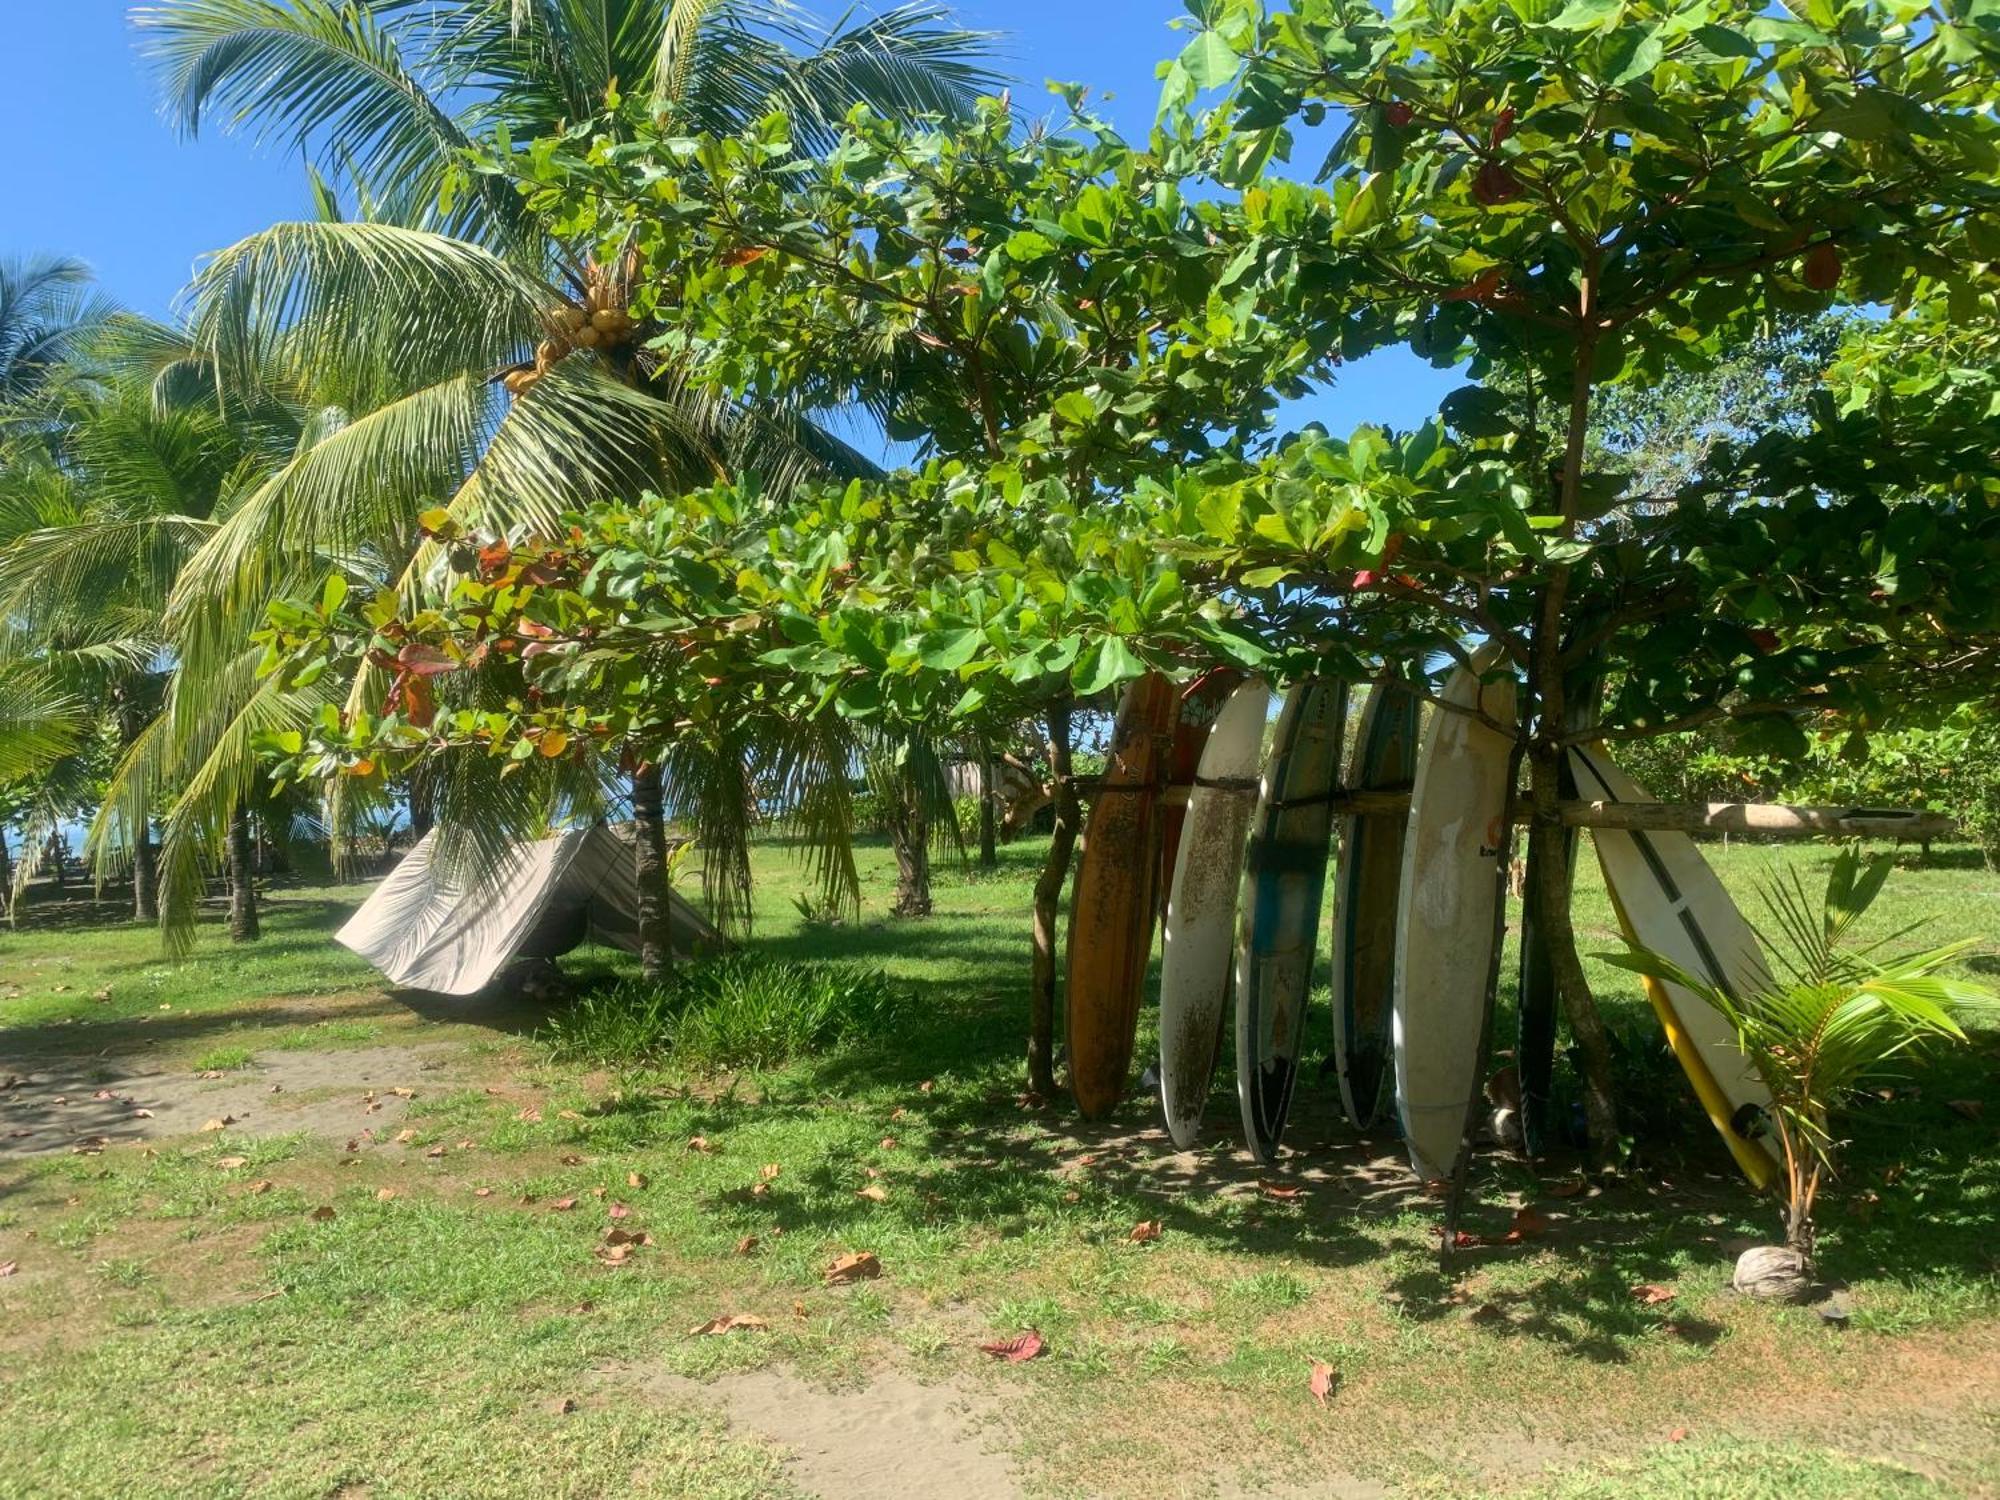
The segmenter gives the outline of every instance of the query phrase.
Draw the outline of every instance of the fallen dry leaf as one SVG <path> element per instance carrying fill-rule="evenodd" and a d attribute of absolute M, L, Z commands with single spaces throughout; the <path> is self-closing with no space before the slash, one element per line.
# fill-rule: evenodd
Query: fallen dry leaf
<path fill-rule="evenodd" d="M 629 1187 L 636 1189 L 642 1189 L 648 1186 L 648 1179 L 645 1174 L 637 1171 L 628 1172 L 626 1181 Z"/>
<path fill-rule="evenodd" d="M 492 1196 L 493 1190 L 489 1187 L 479 1187 L 474 1190 L 474 1195 L 483 1198 Z"/>
<path fill-rule="evenodd" d="M 794 1318 L 802 1320 L 808 1316 L 806 1305 L 802 1299 L 795 1299 L 793 1306 Z"/>
<path fill-rule="evenodd" d="M 552 1201 L 549 1206 L 552 1211 L 564 1212 L 574 1209 L 578 1200 L 573 1195 Z"/>
<path fill-rule="evenodd" d="M 825 1273 L 825 1279 L 828 1285 L 848 1284 L 860 1280 L 878 1278 L 883 1272 L 878 1258 L 874 1253 L 863 1251 L 840 1256 L 829 1265 Z"/>
<path fill-rule="evenodd" d="M 744 1235 L 736 1244 L 735 1253 L 740 1256 L 749 1254 L 756 1249 L 760 1242 L 757 1235 Z"/>
<path fill-rule="evenodd" d="M 857 1190 L 855 1196 L 879 1203 L 887 1201 L 888 1195 L 887 1191 L 878 1184 L 872 1183 Z"/>
<path fill-rule="evenodd" d="M 329 1205 L 321 1205 L 310 1212 L 309 1218 L 314 1221 L 323 1222 L 331 1220 L 336 1217 L 336 1210 Z"/>
<path fill-rule="evenodd" d="M 1947 1107 L 1967 1120 L 1978 1121 L 1983 1117 L 1983 1102 L 1975 1099 L 1958 1099 L 1947 1101 Z"/>
<path fill-rule="evenodd" d="M 416 1092 L 413 1089 L 405 1087 L 395 1087 L 390 1091 L 393 1095 L 407 1100 L 413 1098 Z"/>
<path fill-rule="evenodd" d="M 1309 1386 L 1311 1393 L 1322 1407 L 1327 1406 L 1331 1395 L 1339 1380 L 1339 1373 L 1327 1362 L 1316 1360 L 1312 1362 Z"/>
<path fill-rule="evenodd" d="M 632 1212 L 629 1207 L 621 1203 L 614 1203 L 609 1206 L 608 1213 L 609 1217 L 615 1220 L 627 1218 Z"/>
<path fill-rule="evenodd" d="M 1550 1186 L 1548 1190 L 1550 1196 L 1565 1199 L 1581 1196 L 1589 1190 L 1589 1182 L 1580 1176 Z"/>
<path fill-rule="evenodd" d="M 759 1175 L 761 1179 L 768 1182 L 776 1179 L 781 1175 L 782 1169 L 778 1163 L 765 1163 L 759 1170 Z"/>
<path fill-rule="evenodd" d="M 1259 1181 L 1258 1190 L 1266 1197 L 1280 1201 L 1290 1201 L 1298 1199 L 1304 1195 L 1304 1188 L 1266 1181 Z"/>
<path fill-rule="evenodd" d="M 143 1108 L 138 1108 L 132 1111 L 132 1118 L 139 1119 L 147 1119 L 154 1118 L 154 1112 L 149 1109 Z"/>
<path fill-rule="evenodd" d="M 397 1132 L 393 1139 L 396 1144 L 409 1144 L 417 1138 L 417 1131 L 413 1128 L 406 1128 Z"/>
<path fill-rule="evenodd" d="M 201 1132 L 211 1132 L 224 1130 L 236 1122 L 235 1117 L 231 1116 L 225 1116 L 218 1118 L 211 1118 L 201 1126 Z"/>
<path fill-rule="evenodd" d="M 1633 1296 L 1646 1306 L 1655 1306 L 1674 1300 L 1677 1294 L 1673 1288 L 1661 1285 L 1648 1283 L 1634 1286 L 1631 1290 Z"/>
<path fill-rule="evenodd" d="M 1031 1328 L 1013 1338 L 982 1343 L 978 1347 L 982 1352 L 1009 1363 L 1022 1363 L 1034 1359 L 1044 1352 L 1045 1342 L 1038 1330 Z"/>
<path fill-rule="evenodd" d="M 10 1277 L 18 1273 L 18 1261 L 11 1260 L 0 1264 L 0 1278 Z"/>
<path fill-rule="evenodd" d="M 529 1106 L 518 1111 L 515 1117 L 518 1121 L 530 1123 L 540 1123 L 543 1117 L 540 1108 Z"/>
<path fill-rule="evenodd" d="M 1549 1221 L 1540 1211 L 1530 1205 L 1524 1205 L 1516 1211 L 1511 1233 L 1523 1239 L 1538 1237 L 1546 1233 L 1549 1227 Z"/>
<path fill-rule="evenodd" d="M 768 1327 L 767 1320 L 757 1315 L 733 1314 L 714 1318 L 690 1330 L 689 1337 L 721 1335 L 736 1331 L 761 1331 Z"/>
<path fill-rule="evenodd" d="M 1676 1427 L 1670 1431 L 1668 1438 L 1669 1442 L 1677 1443 L 1685 1441 L 1690 1433 L 1686 1427 Z"/>
<path fill-rule="evenodd" d="M 446 1148 L 440 1144 L 426 1150 L 425 1157 L 429 1159 L 438 1159 L 446 1156 Z"/>
<path fill-rule="evenodd" d="M 579 1166 L 584 1164 L 584 1157 L 574 1153 L 566 1153 L 558 1157 L 559 1164 L 567 1166 Z"/>
<path fill-rule="evenodd" d="M 1162 1221 L 1153 1220 L 1136 1223 L 1128 1235 L 1129 1241 L 1135 1243 L 1147 1243 L 1160 1240 L 1162 1232 Z"/>
<path fill-rule="evenodd" d="M 246 1166 L 249 1158 L 242 1156 L 232 1156 L 217 1157 L 215 1164 L 219 1169 L 230 1170 Z"/>
<path fill-rule="evenodd" d="M 375 1197 L 378 1202 L 389 1202 L 399 1195 L 396 1189 L 389 1187 L 382 1187 L 377 1190 Z"/>
<path fill-rule="evenodd" d="M 685 1146 L 687 1151 L 703 1154 L 712 1153 L 715 1149 L 714 1145 L 704 1136 L 698 1135 L 689 1139 Z"/>
<path fill-rule="evenodd" d="M 554 1414 L 561 1415 L 574 1414 L 579 1408 L 579 1403 L 572 1397 L 565 1396 L 557 1399 L 552 1404 L 551 1409 Z"/>
<path fill-rule="evenodd" d="M 245 1195 L 259 1195 L 269 1192 L 275 1185 L 271 1179 L 258 1179 L 247 1184 L 244 1190 Z"/>
<path fill-rule="evenodd" d="M 896 1138 L 892 1136 L 885 1136 L 880 1142 L 880 1148 L 884 1150 L 892 1150 L 897 1149 L 899 1144 Z"/>

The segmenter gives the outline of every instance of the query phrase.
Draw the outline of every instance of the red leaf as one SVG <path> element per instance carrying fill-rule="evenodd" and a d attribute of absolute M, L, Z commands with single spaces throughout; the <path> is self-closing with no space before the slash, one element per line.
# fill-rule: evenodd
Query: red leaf
<path fill-rule="evenodd" d="M 1309 1386 L 1311 1393 L 1321 1406 L 1325 1407 L 1340 1378 L 1338 1373 L 1328 1362 L 1316 1360 L 1312 1362 Z"/>
<path fill-rule="evenodd" d="M 1034 1359 L 1044 1352 L 1046 1342 L 1037 1330 L 1030 1329 L 1012 1339 L 991 1341 L 978 1345 L 982 1352 L 1010 1363 L 1021 1363 Z"/>
<path fill-rule="evenodd" d="M 769 252 L 768 247 L 758 246 L 742 246 L 726 252 L 720 257 L 720 263 L 723 267 L 730 268 L 751 264 L 765 257 Z"/>
<path fill-rule="evenodd" d="M 1511 1234 L 1523 1239 L 1540 1237 L 1548 1231 L 1549 1223 L 1545 1216 L 1531 1205 L 1524 1205 L 1516 1211 Z"/>
<path fill-rule="evenodd" d="M 437 648 L 416 642 L 408 642 L 398 652 L 396 663 L 403 671 L 421 676 L 433 676 L 455 671 L 459 663 Z"/>
<path fill-rule="evenodd" d="M 478 554 L 478 565 L 481 576 L 488 579 L 505 570 L 512 558 L 512 549 L 505 540 L 501 539 L 481 548 Z"/>
<path fill-rule="evenodd" d="M 1631 1290 L 1633 1296 L 1646 1306 L 1660 1305 L 1674 1300 L 1677 1294 L 1673 1288 L 1651 1283 L 1635 1285 Z"/>
<path fill-rule="evenodd" d="M 1501 109 L 1495 119 L 1490 136 L 1490 144 L 1496 148 L 1512 134 L 1516 118 L 1516 111 L 1511 105 Z"/>
<path fill-rule="evenodd" d="M 1147 1243 L 1157 1241 L 1161 1238 L 1162 1230 L 1161 1220 L 1140 1221 L 1133 1228 L 1128 1237 L 1129 1241 L 1135 1243 Z"/>
<path fill-rule="evenodd" d="M 570 1211 L 576 1206 L 577 1200 L 573 1195 L 553 1201 L 549 1206 L 552 1211 Z"/>

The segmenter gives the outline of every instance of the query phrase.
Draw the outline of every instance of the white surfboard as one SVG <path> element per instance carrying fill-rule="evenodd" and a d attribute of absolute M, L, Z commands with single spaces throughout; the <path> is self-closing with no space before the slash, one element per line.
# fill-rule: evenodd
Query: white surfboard
<path fill-rule="evenodd" d="M 1237 686 L 1212 722 L 1200 756 L 1169 888 L 1161 976 L 1160 1019 L 1160 1089 L 1168 1130 L 1176 1146 L 1186 1150 L 1196 1143 L 1218 1056 L 1234 961 L 1236 911 L 1248 827 L 1255 807 L 1270 689 L 1253 678 Z"/>
<path fill-rule="evenodd" d="M 1628 939 L 1735 997 L 1769 986 L 1771 977 L 1758 940 L 1693 840 L 1682 833 L 1594 829 L 1592 835 L 1601 868 Z M 1648 980 L 1647 993 L 1700 1100 L 1748 1176 L 1761 1185 L 1775 1169 L 1767 1151 L 1753 1139 L 1759 1113 L 1770 1106 L 1769 1090 L 1738 1047 L 1733 1029 L 1721 1012 L 1681 987 Z M 1569 761 L 1580 798 L 1597 801 L 1650 802 L 1654 798 L 1613 764 L 1601 744 L 1569 751 Z"/>
<path fill-rule="evenodd" d="M 1477 709 L 1510 731 L 1515 719 L 1515 684 L 1511 674 L 1483 684 L 1480 677 L 1501 664 L 1501 648 L 1489 644 L 1473 657 L 1474 670 L 1455 670 L 1430 718 L 1415 776 L 1398 915 L 1393 1024 L 1398 1107 L 1414 1171 L 1426 1181 L 1451 1177 L 1465 1138 L 1472 1105 L 1480 1090 L 1481 1044 L 1500 926 L 1508 834 L 1506 817 L 1513 739 L 1457 709 Z"/>

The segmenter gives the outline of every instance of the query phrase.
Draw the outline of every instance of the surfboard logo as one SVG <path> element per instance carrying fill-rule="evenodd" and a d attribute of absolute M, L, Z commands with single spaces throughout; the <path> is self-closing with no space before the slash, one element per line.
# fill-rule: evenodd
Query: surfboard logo
<path fill-rule="evenodd" d="M 1483 841 L 1479 848 L 1479 857 L 1498 857 L 1504 848 L 1505 820 L 1503 816 L 1497 816 L 1490 820 L 1485 830 Z"/>

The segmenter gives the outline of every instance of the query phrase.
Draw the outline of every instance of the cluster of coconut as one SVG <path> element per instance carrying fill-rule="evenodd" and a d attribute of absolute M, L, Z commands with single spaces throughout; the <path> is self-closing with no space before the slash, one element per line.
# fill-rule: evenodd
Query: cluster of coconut
<path fill-rule="evenodd" d="M 630 314 L 608 285 L 592 284 L 582 303 L 567 303 L 552 317 L 549 334 L 538 344 L 534 365 L 510 371 L 501 381 L 509 393 L 517 397 L 525 394 L 549 369 L 575 349 L 612 348 L 629 341 L 636 325 Z"/>

